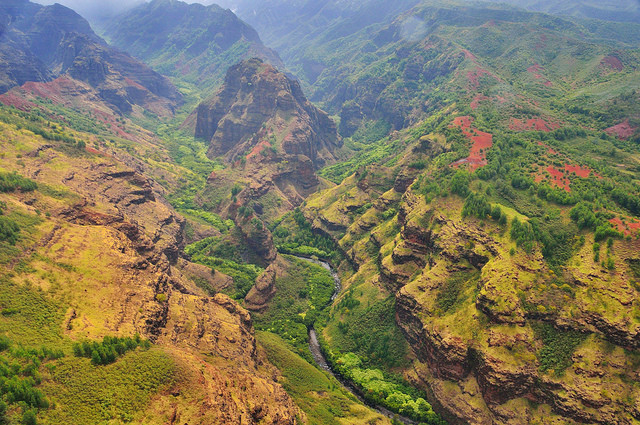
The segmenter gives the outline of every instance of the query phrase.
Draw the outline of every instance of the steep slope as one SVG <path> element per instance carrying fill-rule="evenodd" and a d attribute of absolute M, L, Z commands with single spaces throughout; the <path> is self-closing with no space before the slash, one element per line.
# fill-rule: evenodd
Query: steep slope
<path fill-rule="evenodd" d="M 168 80 L 126 54 L 111 48 L 93 32 L 87 21 L 71 10 L 58 4 L 44 7 L 27 1 L 13 1 L 0 7 L 0 19 L 3 23 L 0 41 L 0 49 L 3 53 L 1 82 L 4 92 L 13 87 L 29 82 L 50 82 L 61 76 L 68 76 L 80 83 L 86 83 L 97 95 L 122 113 L 131 113 L 136 105 L 151 110 L 160 115 L 171 115 L 182 97 Z M 83 92 L 86 88 L 78 87 L 77 92 Z"/>
<path fill-rule="evenodd" d="M 270 233 L 260 220 L 271 221 L 300 204 L 305 197 L 316 190 L 322 184 L 314 172 L 321 166 L 335 161 L 334 151 L 341 145 L 334 122 L 323 112 L 306 100 L 298 83 L 256 57 L 229 68 L 223 85 L 215 95 L 198 106 L 187 123 L 195 121 L 195 136 L 207 141 L 209 158 L 223 157 L 228 166 L 225 170 L 214 171 L 208 178 L 207 186 L 201 196 L 201 202 L 209 204 L 217 202 L 216 212 L 233 219 L 243 230 L 251 246 L 266 263 L 273 261 L 275 253 Z"/>
<path fill-rule="evenodd" d="M 335 302 L 323 335 L 328 351 L 352 353 L 378 367 L 403 368 L 405 378 L 429 392 L 431 402 L 454 423 L 512 424 L 525 423 L 636 423 L 639 417 L 637 388 L 638 328 L 637 246 L 640 191 L 638 169 L 638 134 L 638 49 L 630 40 L 640 34 L 635 24 L 617 24 L 602 32 L 586 23 L 496 6 L 424 3 L 376 33 L 367 35 L 373 53 L 366 64 L 346 60 L 355 50 L 327 47 L 345 66 L 333 69 L 342 78 L 328 81 L 328 105 L 343 105 L 341 129 L 348 120 L 347 105 L 360 116 L 344 146 L 357 152 L 349 161 L 324 168 L 320 174 L 339 184 L 307 199 L 302 209 L 318 234 L 331 235 L 357 271 L 343 271 L 343 293 Z M 395 332 L 399 328 L 409 344 L 403 364 L 389 357 L 391 343 L 402 354 L 402 345 Z M 401 26 L 410 19 L 424 28 L 419 39 L 408 40 Z M 391 330 L 375 320 L 395 316 L 396 328 Z M 367 119 L 390 120 L 389 125 L 367 123 Z M 338 354 L 335 361 L 350 362 Z"/>
<path fill-rule="evenodd" d="M 256 31 L 238 18 L 230 10 L 225 10 L 214 4 L 206 6 L 197 3 L 189 4 L 174 0 L 154 0 L 113 19 L 105 30 L 106 35 L 114 45 L 143 60 L 162 73 L 196 85 L 201 90 L 210 90 L 222 80 L 228 67 L 244 59 L 259 57 L 282 70 L 283 66 L 277 54 L 263 45 Z"/>
<path fill-rule="evenodd" d="M 2 182 L 18 181 L 21 186 L 3 183 L 1 197 L 0 267 L 2 276 L 0 332 L 6 340 L 23 350 L 42 346 L 60 353 L 41 358 L 34 370 L 41 372 L 37 385 L 48 402 L 26 402 L 24 412 L 34 407 L 43 423 L 101 423 L 108 419 L 121 424 L 135 419 L 157 424 L 179 420 L 191 423 L 298 423 L 303 415 L 274 378 L 274 371 L 257 347 L 249 314 L 226 295 L 207 293 L 202 287 L 219 290 L 229 285 L 229 277 L 185 260 L 181 253 L 185 242 L 185 220 L 163 199 L 166 191 L 150 177 L 160 171 L 137 159 L 139 149 L 156 151 L 156 165 L 167 152 L 150 134 L 140 131 L 133 148 L 107 147 L 102 137 L 73 129 L 54 114 L 41 118 L 34 107 L 29 114 L 1 106 L 0 118 Z M 72 347 L 74 342 L 93 341 L 107 337 L 133 337 L 137 333 L 153 342 L 152 348 L 118 356 L 111 366 L 83 358 Z M 17 421 L 22 409 L 13 403 L 4 414 Z M 186 169 L 172 171 L 187 176 Z M 164 179 L 177 179 L 165 173 Z M 125 401 L 119 394 L 128 394 Z"/>
<path fill-rule="evenodd" d="M 400 16 L 390 15 L 391 24 L 381 23 L 363 28 L 352 25 L 342 31 L 328 31 L 326 35 L 310 32 L 307 38 L 295 33 L 283 36 L 289 41 L 305 41 L 292 49 L 296 57 L 284 55 L 287 64 L 304 82 L 310 100 L 317 102 L 330 113 L 341 116 L 340 131 L 343 136 L 350 136 L 368 120 L 383 121 L 387 127 L 398 129 L 419 121 L 427 114 L 441 107 L 446 96 L 437 90 L 455 72 L 473 73 L 473 69 L 457 70 L 464 60 L 471 60 L 464 52 L 473 51 L 480 59 L 480 65 L 490 65 L 504 83 L 540 74 L 530 72 L 537 64 L 543 67 L 551 66 L 550 73 L 563 74 L 569 60 L 581 60 L 592 74 L 574 72 L 567 82 L 552 82 L 555 88 L 562 90 L 574 82 L 581 87 L 596 80 L 598 62 L 615 55 L 617 49 L 627 50 L 637 42 L 639 32 L 636 24 L 618 24 L 601 21 L 571 21 L 509 7 L 451 1 L 447 2 L 424 1 Z M 503 27 L 511 22 L 509 38 L 499 34 L 494 25 Z M 528 34 L 533 32 L 551 40 L 531 43 Z M 575 42 L 585 49 L 587 57 L 568 53 L 576 51 Z M 316 22 L 305 14 L 298 21 L 311 27 Z M 306 63 L 318 71 L 311 77 L 305 70 Z M 326 27 L 340 20 L 327 18 Z M 485 47 L 483 51 L 475 51 L 481 41 Z M 527 54 L 520 54 L 517 49 L 526 48 Z"/>

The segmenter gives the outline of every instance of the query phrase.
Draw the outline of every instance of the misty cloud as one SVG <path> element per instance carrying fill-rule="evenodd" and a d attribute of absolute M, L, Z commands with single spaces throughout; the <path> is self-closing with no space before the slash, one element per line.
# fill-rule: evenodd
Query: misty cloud
<path fill-rule="evenodd" d="M 31 0 L 37 3 L 48 5 L 56 3 L 62 4 L 72 9 L 87 19 L 91 21 L 99 20 L 115 16 L 129 9 L 145 2 L 145 0 Z M 217 2 L 214 0 L 183 0 L 188 3 L 194 3 L 211 4 Z"/>

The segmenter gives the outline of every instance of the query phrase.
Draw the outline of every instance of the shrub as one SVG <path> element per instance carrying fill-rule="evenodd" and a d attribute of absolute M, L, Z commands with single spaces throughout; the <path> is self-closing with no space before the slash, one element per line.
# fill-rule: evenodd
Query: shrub
<path fill-rule="evenodd" d="M 86 340 L 82 342 L 73 345 L 74 356 L 90 358 L 94 365 L 105 365 L 115 362 L 118 357 L 123 355 L 127 352 L 135 349 L 139 347 L 146 349 L 150 348 L 151 344 L 148 340 L 143 340 L 137 333 L 133 338 L 129 337 L 115 337 L 105 336 L 101 342 L 91 341 Z"/>

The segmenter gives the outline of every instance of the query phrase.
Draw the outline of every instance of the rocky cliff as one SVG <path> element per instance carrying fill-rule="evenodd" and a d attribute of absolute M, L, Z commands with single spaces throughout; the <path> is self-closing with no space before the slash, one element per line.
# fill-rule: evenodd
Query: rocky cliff
<path fill-rule="evenodd" d="M 181 100 L 181 95 L 167 79 L 128 55 L 110 47 L 94 33 L 87 21 L 70 9 L 58 4 L 50 6 L 41 6 L 27 1 L 13 3 L 0 8 L 1 33 L 0 38 L 0 73 L 0 84 L 2 92 L 26 82 L 47 82 L 64 75 L 86 83 L 105 101 L 121 113 L 131 113 L 135 106 L 151 110 L 160 115 L 170 115 Z"/>
<path fill-rule="evenodd" d="M 18 264 L 32 264 L 28 269 L 12 271 L 11 276 L 20 276 L 20 282 L 49 291 L 50 280 L 40 278 L 48 272 L 57 289 L 47 295 L 62 307 L 61 322 L 52 324 L 68 340 L 96 339 L 106 335 L 133 336 L 136 332 L 148 339 L 171 358 L 181 374 L 165 392 L 157 394 L 145 412 L 160 421 L 168 420 L 166 414 L 183 423 L 240 423 L 297 424 L 304 416 L 277 381 L 277 373 L 258 349 L 250 315 L 234 301 L 221 294 L 210 296 L 194 282 L 205 282 L 208 288 L 221 289 L 229 278 L 206 267 L 190 263 L 181 256 L 184 240 L 185 221 L 164 199 L 164 189 L 147 176 L 144 164 L 130 157 L 125 162 L 126 153 L 108 154 L 71 148 L 63 142 L 48 142 L 2 122 L 0 128 L 2 151 L 9 153 L 2 158 L 2 168 L 34 179 L 45 190 L 1 195 L 2 203 L 11 213 L 31 217 L 46 211 L 48 215 L 33 219 L 38 225 L 21 244 L 23 251 L 10 264 L 2 263 L 3 274 Z M 10 149 L 16 139 L 21 140 L 19 150 Z M 49 410 L 43 415 L 55 415 L 60 406 Z"/>
<path fill-rule="evenodd" d="M 233 219 L 241 228 L 249 245 L 258 255 L 260 262 L 272 262 L 276 252 L 267 226 L 257 222 L 268 222 L 301 204 L 303 199 L 322 185 L 315 172 L 322 165 L 335 161 L 334 151 L 342 144 L 335 125 L 328 115 L 307 101 L 298 83 L 256 57 L 240 63 L 228 69 L 224 84 L 214 96 L 200 104 L 187 123 L 195 121 L 195 136 L 206 140 L 209 145 L 208 154 L 210 158 L 222 157 L 229 166 L 226 170 L 216 170 L 209 176 L 206 188 L 199 198 L 203 204 L 218 199 L 217 212 Z"/>
<path fill-rule="evenodd" d="M 396 321 L 417 358 L 405 372 L 405 377 L 428 392 L 430 400 L 451 423 L 485 424 L 564 423 L 633 424 L 640 418 L 637 367 L 638 353 L 637 286 L 638 242 L 636 238 L 612 240 L 607 253 L 616 264 L 613 268 L 595 260 L 593 234 L 573 239 L 573 255 L 562 268 L 551 266 L 538 245 L 527 251 L 517 247 L 499 222 L 464 216 L 464 199 L 454 195 L 427 198 L 422 191 L 433 177 L 428 172 L 423 180 L 415 181 L 416 170 L 401 163 L 421 151 L 424 137 L 408 148 L 395 167 L 371 166 L 346 179 L 341 185 L 309 198 L 304 212 L 324 233 L 333 235 L 360 271 L 344 283 L 348 294 L 374 292 L 394 296 Z M 444 149 L 430 141 L 429 155 L 439 156 Z M 392 209 L 394 216 L 384 215 Z"/>
<path fill-rule="evenodd" d="M 274 146 L 278 151 L 288 155 L 304 155 L 318 167 L 334 159 L 333 152 L 339 145 L 336 127 L 327 114 L 319 110 L 306 100 L 299 84 L 260 59 L 255 58 L 240 63 L 230 68 L 227 73 L 224 84 L 217 94 L 198 106 L 195 135 L 208 141 L 210 145 L 208 155 L 211 157 L 224 155 L 229 161 L 233 161 L 256 147 L 259 143 L 270 142 L 275 138 Z M 258 136 L 260 129 L 267 131 Z"/>

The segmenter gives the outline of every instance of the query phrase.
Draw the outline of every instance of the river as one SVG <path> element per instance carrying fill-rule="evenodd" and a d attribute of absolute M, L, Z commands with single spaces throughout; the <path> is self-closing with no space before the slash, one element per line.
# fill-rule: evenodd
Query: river
<path fill-rule="evenodd" d="M 383 415 L 401 422 L 408 425 L 417 425 L 418 422 L 395 413 L 383 407 L 370 402 L 364 398 L 362 392 L 349 381 L 345 380 L 342 376 L 334 372 L 328 362 L 320 346 L 315 329 L 312 326 L 309 330 L 309 346 L 313 359 L 319 367 L 329 373 L 335 378 L 350 392 L 360 401 L 364 404 L 372 408 Z M 332 295 L 330 304 L 334 301 L 339 294 L 342 288 L 340 277 L 334 269 L 329 263 L 319 260 L 296 256 L 296 258 L 306 261 L 314 263 L 321 266 L 330 272 L 334 280 L 334 292 Z"/>

